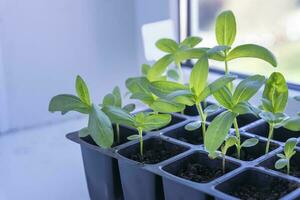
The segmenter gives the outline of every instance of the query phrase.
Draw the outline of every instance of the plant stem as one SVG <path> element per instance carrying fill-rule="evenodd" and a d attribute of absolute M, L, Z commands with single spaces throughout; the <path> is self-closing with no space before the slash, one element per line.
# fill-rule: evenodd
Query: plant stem
<path fill-rule="evenodd" d="M 269 130 L 267 143 L 265 151 L 265 155 L 266 154 L 269 152 L 270 140 L 272 139 L 273 135 L 273 133 L 274 129 L 273 124 L 269 124 Z"/>
<path fill-rule="evenodd" d="M 184 84 L 184 80 L 183 73 L 181 65 L 181 63 L 179 62 L 177 63 L 176 64 L 178 68 L 179 73 L 179 77 L 180 75 L 179 79 L 182 84 Z"/>
<path fill-rule="evenodd" d="M 224 63 L 225 61 L 225 75 L 228 75 L 229 73 L 228 65 L 227 58 L 227 51 L 224 52 L 225 59 Z"/>
<path fill-rule="evenodd" d="M 199 114 L 202 128 L 202 132 L 203 142 L 204 140 L 206 129 L 206 118 L 203 111 L 201 103 L 196 103 L 196 107 Z"/>
<path fill-rule="evenodd" d="M 119 124 L 116 124 L 117 140 L 118 145 L 120 142 L 120 133 Z"/>
<path fill-rule="evenodd" d="M 234 118 L 234 126 L 236 134 L 236 136 L 238 140 L 238 141 L 236 145 L 237 149 L 237 158 L 240 159 L 241 144 L 240 137 L 239 126 L 238 128 L 237 118 Z"/>
<path fill-rule="evenodd" d="M 225 154 L 222 154 L 222 171 L 224 175 L 225 173 L 225 166 L 226 162 L 225 158 Z"/>
<path fill-rule="evenodd" d="M 140 155 L 143 156 L 143 138 L 142 129 L 140 128 L 138 128 L 139 137 L 140 143 Z"/>
<path fill-rule="evenodd" d="M 290 172 L 290 160 L 288 158 L 287 167 L 287 173 L 289 176 Z"/>

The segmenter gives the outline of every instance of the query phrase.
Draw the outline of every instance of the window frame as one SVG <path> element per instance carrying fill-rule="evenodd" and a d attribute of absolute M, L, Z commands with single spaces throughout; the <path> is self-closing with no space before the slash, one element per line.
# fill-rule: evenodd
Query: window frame
<path fill-rule="evenodd" d="M 178 0 L 178 22 L 179 26 L 178 31 L 179 31 L 178 36 L 179 42 L 182 37 L 186 37 L 191 36 L 191 28 L 192 30 L 191 21 L 191 0 L 184 0 L 186 4 L 185 6 L 187 10 L 185 11 L 182 10 L 182 6 L 179 4 L 183 2 L 179 2 L 182 0 Z M 222 75 L 226 72 L 225 71 L 217 68 L 213 66 L 212 66 L 209 68 L 209 72 Z M 293 90 L 300 91 L 300 84 L 293 83 L 287 82 L 288 86 L 288 88 Z M 249 75 L 244 73 L 238 72 L 232 72 L 230 73 L 239 77 L 237 78 L 245 79 L 245 78 L 249 77 Z M 183 67 L 193 68 L 193 65 L 191 61 L 192 60 L 189 60 L 183 63 Z M 183 15 L 182 16 L 182 12 L 186 12 L 188 14 L 187 15 L 186 19 L 182 19 Z M 182 27 L 186 27 L 186 34 L 183 34 Z"/>

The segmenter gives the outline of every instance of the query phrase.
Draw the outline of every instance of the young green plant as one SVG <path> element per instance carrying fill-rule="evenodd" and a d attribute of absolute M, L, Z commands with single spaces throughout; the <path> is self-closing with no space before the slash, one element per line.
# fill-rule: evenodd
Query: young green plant
<path fill-rule="evenodd" d="M 232 11 L 228 10 L 219 14 L 216 20 L 215 27 L 215 34 L 218 45 L 230 47 L 230 48 L 224 49 L 224 51 L 217 53 L 219 54 L 214 54 L 210 56 L 211 59 L 224 62 L 225 66 L 225 74 L 230 74 L 229 69 L 228 62 L 235 59 L 240 58 L 246 57 L 257 58 L 265 61 L 269 63 L 274 67 L 277 67 L 277 62 L 273 54 L 267 49 L 261 46 L 254 44 L 245 44 L 234 47 L 236 48 L 231 49 L 232 46 L 235 40 L 237 27 L 236 26 L 236 22 L 235 17 Z"/>
<path fill-rule="evenodd" d="M 100 108 L 100 107 L 92 103 L 90 99 L 89 91 L 86 84 L 83 79 L 79 76 L 77 76 L 76 81 L 76 88 L 77 96 L 68 94 L 62 94 L 55 96 L 50 100 L 49 107 L 49 111 L 52 112 L 60 111 L 62 115 L 63 115 L 71 111 L 76 111 L 83 114 L 87 114 L 89 117 L 88 124 L 87 128 L 84 128 L 79 131 L 79 136 L 84 137 L 90 135 L 91 137 L 97 145 L 103 148 L 110 148 L 114 141 L 114 135 L 112 126 L 111 122 L 109 118 Z"/>
<path fill-rule="evenodd" d="M 193 36 L 189 37 L 188 37 L 181 42 L 179 43 L 171 39 L 165 38 L 161 39 L 156 42 L 155 46 L 166 54 L 155 63 L 151 69 L 149 69 L 147 77 L 151 81 L 157 80 L 158 77 L 164 72 L 165 72 L 168 67 L 171 63 L 175 63 L 176 67 L 177 65 L 177 70 L 171 69 L 170 68 L 167 72 L 167 76 L 171 78 L 172 79 L 177 79 L 178 77 L 179 82 L 184 83 L 183 73 L 182 71 L 181 62 L 187 59 L 198 57 L 203 51 L 198 52 L 197 49 L 192 49 L 203 40 L 201 39 L 203 38 Z"/>
<path fill-rule="evenodd" d="M 276 169 L 282 169 L 286 167 L 287 169 L 287 174 L 290 174 L 290 161 L 292 157 L 296 154 L 295 148 L 298 142 L 296 138 L 291 138 L 287 140 L 284 146 L 284 154 L 277 154 L 277 155 L 280 159 L 276 161 L 275 166 Z"/>
<path fill-rule="evenodd" d="M 211 123 L 206 132 L 204 142 L 205 147 L 209 154 L 214 154 L 217 149 L 219 149 L 223 142 L 227 136 L 230 128 L 233 124 L 235 129 L 235 133 L 237 138 L 237 143 L 235 144 L 237 151 L 237 158 L 241 159 L 240 158 L 241 147 L 242 148 L 239 128 L 237 118 L 240 114 L 253 113 L 252 109 L 252 105 L 248 102 L 257 92 L 265 82 L 265 77 L 260 75 L 253 75 L 243 80 L 238 84 L 233 93 L 226 86 L 217 91 L 213 95 L 216 100 L 226 111 L 217 116 Z M 248 145 L 248 143 L 253 142 L 253 144 L 257 143 L 257 138 L 253 139 L 252 138 L 245 141 Z"/>
<path fill-rule="evenodd" d="M 124 106 L 122 106 L 122 99 L 120 90 L 118 86 L 117 86 L 113 89 L 112 93 L 107 94 L 103 99 L 102 104 L 100 104 L 101 107 L 112 106 L 117 107 L 124 110 L 125 111 L 129 113 L 133 111 L 135 108 L 135 104 L 128 104 Z M 119 124 L 113 121 L 115 124 L 116 128 L 116 132 L 117 140 L 116 142 L 119 143 L 120 141 L 120 131 Z M 105 112 L 105 109 L 101 109 L 104 110 Z"/>
<path fill-rule="evenodd" d="M 278 128 L 284 125 L 284 124 L 288 118 L 288 116 L 284 113 L 288 99 L 288 89 L 287 84 L 284 77 L 281 73 L 277 72 L 273 72 L 266 82 L 262 97 L 262 105 L 258 107 L 262 110 L 259 114 L 259 116 L 267 122 L 269 126 L 268 138 L 265 150 L 265 154 L 269 152 L 270 144 L 270 140 L 271 140 L 273 136 L 274 128 Z"/>
<path fill-rule="evenodd" d="M 135 128 L 138 132 L 138 134 L 132 135 L 127 138 L 129 140 L 134 140 L 139 139 L 140 147 L 140 155 L 142 156 L 144 155 L 143 136 L 143 131 L 150 131 L 158 129 L 165 126 L 169 124 L 171 120 L 171 115 L 169 114 L 159 114 L 151 112 L 140 112 L 134 115 L 127 112 L 120 108 L 111 106 L 107 106 L 106 108 L 105 106 L 105 111 L 110 118 L 114 121 L 118 123 L 123 125 L 128 126 Z"/>
<path fill-rule="evenodd" d="M 189 123 L 186 127 L 187 130 L 195 130 L 202 127 L 203 139 L 206 131 L 206 122 L 207 114 L 217 109 L 219 107 L 213 106 L 208 107 L 205 113 L 201 104 L 207 97 L 213 94 L 225 85 L 235 79 L 237 77 L 230 75 L 222 77 L 207 85 L 209 68 L 207 55 L 204 55 L 197 61 L 193 68 L 191 72 L 188 86 L 168 81 L 155 81 L 151 83 L 151 90 L 157 95 L 164 99 L 168 102 L 172 100 L 183 105 L 191 106 L 195 105 L 199 114 L 199 121 Z"/>

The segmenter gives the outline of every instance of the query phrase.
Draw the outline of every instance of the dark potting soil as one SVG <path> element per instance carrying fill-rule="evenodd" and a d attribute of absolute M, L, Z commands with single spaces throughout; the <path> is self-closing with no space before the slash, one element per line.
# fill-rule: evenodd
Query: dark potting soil
<path fill-rule="evenodd" d="M 192 163 L 190 162 L 188 163 L 178 171 L 176 175 L 182 178 L 192 181 L 201 183 L 205 183 L 217 178 L 223 175 L 225 173 L 223 173 L 221 168 L 214 168 L 198 163 Z M 230 171 L 229 169 L 226 169 L 225 172 L 226 173 Z"/>
<path fill-rule="evenodd" d="M 276 200 L 286 195 L 294 190 L 300 186 L 294 183 L 288 183 L 287 181 L 279 179 L 275 179 L 269 184 L 265 185 L 265 187 L 258 187 L 254 185 L 250 184 L 247 184 L 237 185 L 235 189 L 231 192 L 229 194 L 244 200 Z"/>
<path fill-rule="evenodd" d="M 256 146 L 248 148 L 242 148 L 241 151 L 240 160 L 248 161 L 252 161 L 264 155 L 265 155 L 265 150 L 263 147 L 260 152 L 254 149 L 258 147 Z M 277 148 L 277 146 L 271 143 L 270 146 L 269 153 Z M 227 155 L 237 158 L 237 154 L 236 149 L 235 147 L 231 147 L 235 149 L 234 151 L 235 152 Z"/>
<path fill-rule="evenodd" d="M 149 146 L 151 145 L 144 146 L 144 148 L 143 157 L 140 153 L 138 147 L 138 151 L 132 153 L 128 158 L 138 162 L 146 164 L 155 164 L 170 158 L 178 154 L 183 152 L 185 150 L 181 147 L 176 145 L 169 146 L 164 143 L 166 142 L 161 141 L 158 141 L 153 144 L 154 145 Z"/>
<path fill-rule="evenodd" d="M 189 143 L 194 145 L 198 145 L 203 144 L 203 139 L 200 133 L 195 134 L 191 133 L 189 134 L 188 132 L 186 135 L 176 138 L 181 141 Z"/>

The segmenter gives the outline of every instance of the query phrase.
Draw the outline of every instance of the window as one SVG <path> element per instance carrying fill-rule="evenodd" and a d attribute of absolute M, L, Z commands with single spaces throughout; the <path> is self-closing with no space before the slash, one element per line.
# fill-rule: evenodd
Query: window
<path fill-rule="evenodd" d="M 285 74 L 288 82 L 300 84 L 300 0 L 292 0 L 288 1 L 278 0 L 245 0 L 241 1 L 231 0 L 190 0 L 189 9 L 189 30 L 190 34 L 200 36 L 204 39 L 200 46 L 212 46 L 216 45 L 214 26 L 216 16 L 223 10 L 232 10 L 236 16 L 237 26 L 237 33 L 236 40 L 233 46 L 248 43 L 253 43 L 261 45 L 271 50 L 275 55 L 278 62 L 278 66 L 277 70 Z M 229 62 L 230 71 L 248 74 L 261 73 L 267 75 L 274 71 L 273 67 L 262 61 L 255 59 L 244 58 Z M 224 69 L 223 63 L 217 62 L 212 63 L 217 69 Z"/>

